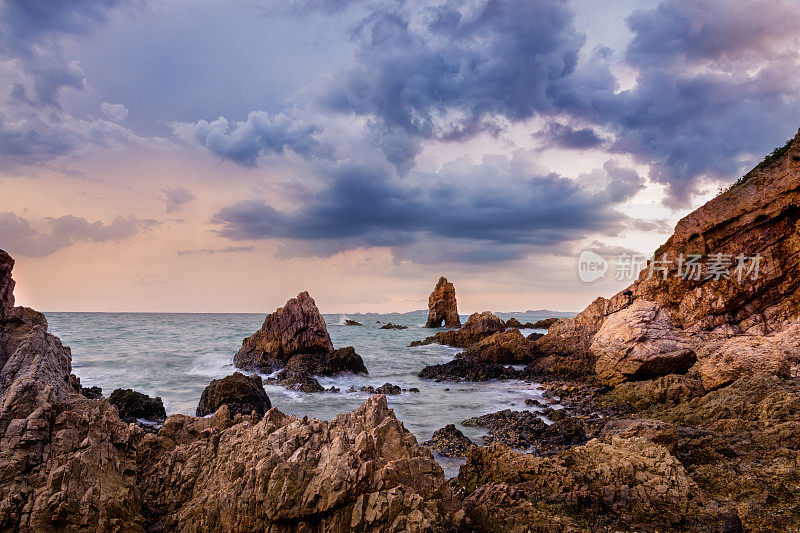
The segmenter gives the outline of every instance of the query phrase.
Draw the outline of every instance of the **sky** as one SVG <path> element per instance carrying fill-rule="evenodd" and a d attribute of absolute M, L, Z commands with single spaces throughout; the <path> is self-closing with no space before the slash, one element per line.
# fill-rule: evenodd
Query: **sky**
<path fill-rule="evenodd" d="M 325 313 L 424 310 L 429 292 L 442 274 L 455 283 L 460 311 L 580 310 L 599 295 L 611 295 L 631 282 L 614 276 L 614 256 L 651 253 L 669 237 L 676 222 L 719 192 L 796 133 L 800 120 L 800 2 L 785 0 L 728 1 L 716 0 L 495 0 L 369 1 L 347 0 L 0 0 L 0 247 L 16 257 L 17 303 L 48 311 L 267 312 L 306 289 Z M 579 281 L 576 258 L 589 249 L 612 261 L 607 277 L 591 283 Z"/>

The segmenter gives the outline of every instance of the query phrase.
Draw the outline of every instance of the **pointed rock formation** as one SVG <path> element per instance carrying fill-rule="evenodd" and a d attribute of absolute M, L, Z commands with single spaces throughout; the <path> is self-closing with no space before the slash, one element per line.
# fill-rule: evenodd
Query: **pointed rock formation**
<path fill-rule="evenodd" d="M 440 277 L 432 293 L 430 294 L 428 303 L 429 311 L 426 327 L 431 328 L 436 328 L 444 326 L 449 328 L 461 326 L 459 315 L 457 309 L 457 304 L 454 285 L 448 281 L 445 277 Z"/>
<path fill-rule="evenodd" d="M 298 296 L 287 301 L 285 305 L 266 317 L 262 327 L 254 334 L 244 340 L 241 348 L 234 358 L 234 363 L 237 367 L 247 370 L 252 369 L 266 371 L 282 368 L 291 357 L 297 354 L 329 353 L 333 351 L 333 345 L 327 330 L 325 322 L 312 297 L 306 292 L 301 292 Z"/>

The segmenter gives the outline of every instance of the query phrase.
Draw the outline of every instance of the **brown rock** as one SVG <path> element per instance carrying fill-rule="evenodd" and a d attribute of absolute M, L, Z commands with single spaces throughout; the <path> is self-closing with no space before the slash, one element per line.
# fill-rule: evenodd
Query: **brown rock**
<path fill-rule="evenodd" d="M 483 530 L 525 531 L 600 530 L 688 530 L 719 527 L 725 517 L 687 474 L 681 463 L 664 448 L 637 436 L 625 440 L 615 435 L 609 444 L 593 439 L 583 446 L 573 447 L 554 457 L 542 457 L 514 452 L 507 448 L 499 446 L 472 449 L 457 479 L 457 484 L 466 492 L 465 507 L 477 528 Z"/>
<path fill-rule="evenodd" d="M 149 436 L 142 444 L 144 461 L 140 464 L 142 497 L 159 527 L 165 530 L 239 531 L 260 530 L 374 531 L 439 531 L 459 528 L 464 516 L 441 469 L 435 462 L 429 450 L 420 446 L 389 409 L 384 396 L 375 396 L 356 411 L 340 415 L 331 422 L 285 415 L 273 408 L 255 426 L 245 421 L 224 429 L 209 427 L 193 440 L 179 445 L 165 435 Z"/>
<path fill-rule="evenodd" d="M 598 357 L 595 370 L 601 380 L 606 384 L 615 385 L 629 379 L 641 379 L 657 377 L 674 373 L 685 373 L 697 359 L 685 336 L 675 328 L 669 316 L 659 308 L 656 303 L 645 300 L 638 300 L 629 307 L 610 315 L 596 334 L 590 348 L 594 355 Z"/>
<path fill-rule="evenodd" d="M 439 281 L 431 294 L 430 294 L 428 303 L 429 311 L 426 327 L 431 328 L 437 328 L 442 326 L 450 328 L 461 326 L 460 319 L 457 309 L 457 304 L 454 285 L 448 281 L 445 277 L 440 277 Z"/>
<path fill-rule="evenodd" d="M 457 356 L 476 359 L 483 361 L 505 364 L 524 364 L 530 362 L 534 353 L 532 346 L 532 342 L 521 334 L 517 328 L 495 333 L 473 344 Z"/>
<path fill-rule="evenodd" d="M 427 338 L 423 341 L 415 341 L 410 346 L 416 346 L 434 343 L 437 343 L 454 347 L 460 347 L 465 348 L 495 333 L 504 331 L 506 329 L 504 321 L 488 311 L 480 313 L 473 313 L 468 319 L 464 326 L 457 330 L 450 330 L 436 333 L 435 335 Z"/>
<path fill-rule="evenodd" d="M 431 439 L 421 444 L 430 448 L 439 455 L 445 457 L 466 457 L 470 447 L 477 446 L 451 423 L 445 427 L 435 431 Z"/>
<path fill-rule="evenodd" d="M 282 367 L 293 355 L 300 354 L 329 353 L 334 349 L 323 318 L 314 301 L 307 292 L 302 292 L 295 298 L 291 299 L 281 308 L 267 316 L 260 330 L 243 341 L 242 347 L 234 358 L 234 363 L 237 367 L 248 370 L 272 371 Z"/>
<path fill-rule="evenodd" d="M 14 286 L 14 281 L 11 274 L 14 264 L 13 258 L 3 250 L 0 250 L 0 318 L 4 309 L 14 307 L 15 304 L 13 292 Z"/>
<path fill-rule="evenodd" d="M 261 418 L 271 407 L 271 403 L 259 376 L 248 376 L 238 372 L 221 379 L 213 380 L 203 391 L 195 415 L 199 417 L 215 413 L 221 406 L 226 405 L 231 415 L 235 415 L 239 413 L 247 415 L 254 411 Z"/>

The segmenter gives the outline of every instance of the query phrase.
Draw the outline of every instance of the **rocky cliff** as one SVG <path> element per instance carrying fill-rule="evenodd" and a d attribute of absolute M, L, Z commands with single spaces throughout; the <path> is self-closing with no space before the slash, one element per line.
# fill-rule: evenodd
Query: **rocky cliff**
<path fill-rule="evenodd" d="M 48 331 L 44 316 L 30 309 L 14 306 L 9 288 L 0 301 L 0 531 L 237 531 L 252 530 L 277 531 L 447 531 L 463 528 L 464 513 L 429 450 L 420 446 L 389 409 L 383 396 L 372 397 L 357 411 L 345 414 L 330 422 L 286 416 L 273 407 L 265 416 L 234 414 L 223 404 L 211 418 L 171 415 L 156 434 L 121 421 L 117 409 L 104 398 L 90 399 L 82 396 L 78 379 L 71 375 L 71 353 Z M 0 250 L 0 287 L 11 288 L 12 259 Z"/>
<path fill-rule="evenodd" d="M 734 345 L 747 350 L 751 359 L 762 358 L 765 365 L 783 369 L 789 361 L 797 361 L 799 356 L 791 339 L 778 334 L 796 325 L 800 312 L 800 238 L 800 137 L 799 133 L 780 156 L 768 159 L 735 185 L 681 220 L 669 240 L 655 251 L 654 259 L 631 286 L 610 298 L 599 298 L 573 319 L 562 319 L 553 324 L 547 334 L 536 342 L 536 351 L 542 355 L 559 355 L 576 358 L 598 358 L 598 372 L 605 381 L 612 384 L 649 371 L 648 366 L 661 366 L 661 373 L 686 370 L 686 360 L 697 358 L 697 370 L 713 359 L 724 361 Z M 623 329 L 632 320 L 639 320 L 638 337 L 623 346 L 619 340 L 622 330 L 605 325 L 612 316 L 643 300 L 659 324 L 641 320 L 641 314 L 614 320 Z M 651 354 L 657 354 L 658 365 L 642 356 L 641 340 L 647 340 Z M 766 341 L 748 342 L 755 336 Z M 635 344 L 639 353 L 630 356 Z M 698 269 L 690 263 L 702 265 Z"/>

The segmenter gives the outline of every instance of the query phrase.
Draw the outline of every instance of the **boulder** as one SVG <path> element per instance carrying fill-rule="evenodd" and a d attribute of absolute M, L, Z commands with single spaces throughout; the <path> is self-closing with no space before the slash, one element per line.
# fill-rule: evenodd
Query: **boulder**
<path fill-rule="evenodd" d="M 390 330 L 394 329 L 395 330 L 401 330 L 409 328 L 406 326 L 394 324 L 390 322 L 382 326 L 378 329 Z"/>
<path fill-rule="evenodd" d="M 328 353 L 333 351 L 333 346 L 324 321 L 313 299 L 307 292 L 301 292 L 298 296 L 287 301 L 285 305 L 266 317 L 261 329 L 244 340 L 241 348 L 234 358 L 234 364 L 241 369 L 269 372 L 281 368 L 293 355 L 300 354 Z"/>
<path fill-rule="evenodd" d="M 226 405 L 231 415 L 242 414 L 248 415 L 253 411 L 261 418 L 271 407 L 270 399 L 264 389 L 261 378 L 257 376 L 249 376 L 237 372 L 224 378 L 213 380 L 203 391 L 195 415 L 199 417 L 215 413 L 221 406 Z"/>
<path fill-rule="evenodd" d="M 303 372 L 293 372 L 282 370 L 274 381 L 288 390 L 307 393 L 325 392 L 325 390 L 318 381 L 311 374 Z"/>
<path fill-rule="evenodd" d="M 523 336 L 517 328 L 495 333 L 471 345 L 463 352 L 459 353 L 458 357 L 472 358 L 484 361 L 505 364 L 525 364 L 530 362 L 534 354 L 531 341 Z"/>
<path fill-rule="evenodd" d="M 430 440 L 421 444 L 430 448 L 439 455 L 445 457 L 466 457 L 470 448 L 476 446 L 474 443 L 452 424 L 446 425 L 446 427 L 436 430 Z"/>
<path fill-rule="evenodd" d="M 590 349 L 597 359 L 595 370 L 599 378 L 608 385 L 615 385 L 627 380 L 636 380 L 652 378 L 675 373 L 685 373 L 695 362 L 697 358 L 686 336 L 676 329 L 670 317 L 654 302 L 643 300 L 638 300 L 629 307 L 609 316 L 595 336 Z"/>
<path fill-rule="evenodd" d="M 362 326 L 364 325 L 354 320 L 346 319 L 345 321 L 345 325 L 350 326 Z"/>
<path fill-rule="evenodd" d="M 539 320 L 533 323 L 526 323 L 524 328 L 533 329 L 547 329 L 553 325 L 559 318 L 547 318 L 545 319 Z"/>
<path fill-rule="evenodd" d="M 523 326 L 524 325 L 515 318 L 511 318 L 505 321 L 505 326 L 508 328 L 522 328 Z"/>
<path fill-rule="evenodd" d="M 90 387 L 81 387 L 81 394 L 87 398 L 92 399 L 100 399 L 104 398 L 102 392 L 102 388 L 95 386 Z"/>
<path fill-rule="evenodd" d="M 461 326 L 460 319 L 457 309 L 457 304 L 454 285 L 445 278 L 441 276 L 434 289 L 430 295 L 428 303 L 429 311 L 426 327 L 431 328 L 436 328 L 444 326 L 449 328 Z"/>
<path fill-rule="evenodd" d="M 166 414 L 161 397 L 152 398 L 145 394 L 129 389 L 115 389 L 109 397 L 109 402 L 117 408 L 121 419 L 127 422 L 135 422 L 139 420 L 162 422 L 166 419 Z"/>
<path fill-rule="evenodd" d="M 372 386 L 367 386 L 359 388 L 361 392 L 366 392 L 372 394 L 399 395 L 402 391 L 401 387 L 387 382 L 383 385 L 376 388 Z"/>
<path fill-rule="evenodd" d="M 421 341 L 412 342 L 410 346 L 417 346 L 435 343 L 456 347 L 468 347 L 487 337 L 499 332 L 503 332 L 506 328 L 504 321 L 488 311 L 480 313 L 473 313 L 468 319 L 464 326 L 457 330 L 450 330 L 436 333 L 436 334 Z"/>

